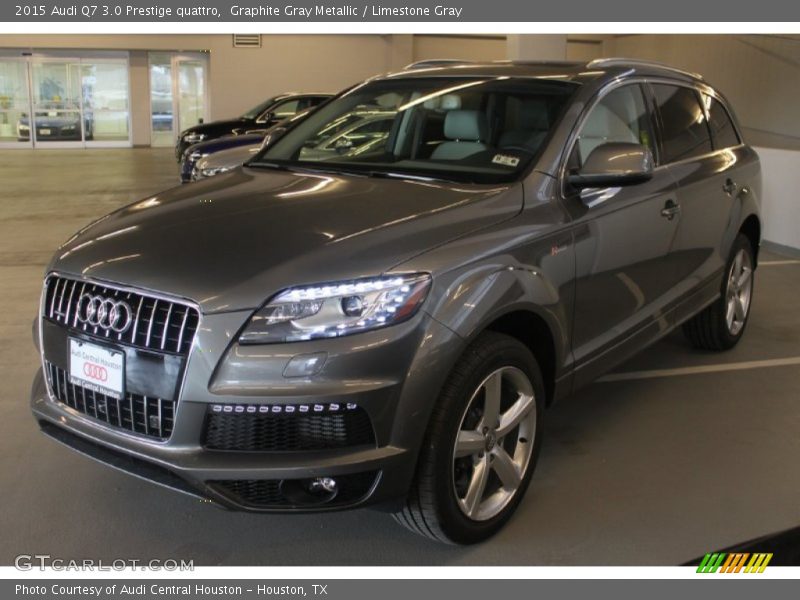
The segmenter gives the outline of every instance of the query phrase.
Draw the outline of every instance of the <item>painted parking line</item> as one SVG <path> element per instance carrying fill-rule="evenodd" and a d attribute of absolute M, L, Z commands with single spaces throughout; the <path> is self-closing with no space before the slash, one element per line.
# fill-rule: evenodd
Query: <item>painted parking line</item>
<path fill-rule="evenodd" d="M 758 261 L 758 266 L 774 266 L 789 265 L 793 265 L 800 264 L 800 260 L 774 260 L 770 261 Z"/>
<path fill-rule="evenodd" d="M 608 374 L 596 380 L 598 383 L 679 376 L 754 369 L 800 365 L 800 356 L 792 357 L 722 364 L 696 366 L 677 368 L 624 372 Z"/>

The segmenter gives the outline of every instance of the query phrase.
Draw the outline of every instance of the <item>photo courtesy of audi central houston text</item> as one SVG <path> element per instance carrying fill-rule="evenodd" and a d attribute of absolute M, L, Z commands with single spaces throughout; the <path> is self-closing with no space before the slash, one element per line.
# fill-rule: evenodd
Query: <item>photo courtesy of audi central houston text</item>
<path fill-rule="evenodd" d="M 325 511 L 377 504 L 414 532 L 446 543 L 467 544 L 483 541 L 507 524 L 529 487 L 539 458 L 545 409 L 680 325 L 694 347 L 722 351 L 737 344 L 746 330 L 759 251 L 761 176 L 758 157 L 743 141 L 731 105 L 698 75 L 646 62 L 610 59 L 581 63 L 423 63 L 360 83 L 325 102 L 267 142 L 240 168 L 136 202 L 97 220 L 63 243 L 47 268 L 34 335 L 43 360 L 32 390 L 31 408 L 44 433 L 82 453 L 155 482 L 237 510 L 282 512 Z M 192 128 L 178 143 L 179 156 L 204 133 L 223 130 L 211 125 Z M 624 276 L 634 279 L 640 299 L 613 281 Z M 613 238 L 625 232 L 627 252 L 621 262 Z"/>
<path fill-rule="evenodd" d="M 284 33 L 208 32 L 200 26 L 160 32 L 0 33 L 0 271 L 6 284 L 0 386 L 6 424 L 0 436 L 1 562 L 23 578 L 69 561 L 137 561 L 208 567 L 482 566 L 667 568 L 704 579 L 800 565 L 799 478 L 800 260 L 800 127 L 795 100 L 800 92 L 800 35 L 640 33 L 297 33 L 288 22 Z M 317 577 L 262 572 L 256 578 Z"/>

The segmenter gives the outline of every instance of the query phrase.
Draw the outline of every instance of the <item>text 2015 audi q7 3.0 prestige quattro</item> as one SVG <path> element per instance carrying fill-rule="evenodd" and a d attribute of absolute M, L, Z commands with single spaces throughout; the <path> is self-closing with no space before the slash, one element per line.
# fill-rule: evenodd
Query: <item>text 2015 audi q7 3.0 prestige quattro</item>
<path fill-rule="evenodd" d="M 275 512 L 324 511 L 370 505 L 382 507 L 412 530 L 442 541 L 471 544 L 489 537 L 509 520 L 528 486 L 539 454 L 544 409 L 681 325 L 693 346 L 722 351 L 737 344 L 747 325 L 760 237 L 760 167 L 756 153 L 743 142 L 734 115 L 723 97 L 699 76 L 651 63 L 608 59 L 585 63 L 501 63 L 436 66 L 374 78 L 341 94 L 267 146 L 243 167 L 139 201 L 92 223 L 61 246 L 47 269 L 36 332 L 43 365 L 32 389 L 32 410 L 46 435 L 119 469 L 234 509 Z M 320 142 L 368 110 L 381 110 L 368 144 L 336 143 L 330 152 L 317 152 Z"/>

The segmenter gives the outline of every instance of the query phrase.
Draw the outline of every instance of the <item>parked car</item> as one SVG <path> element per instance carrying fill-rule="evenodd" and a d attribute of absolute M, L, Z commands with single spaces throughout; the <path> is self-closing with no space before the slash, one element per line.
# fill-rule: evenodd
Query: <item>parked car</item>
<path fill-rule="evenodd" d="M 319 135 L 307 143 L 301 152 L 301 158 L 305 160 L 312 158 L 316 160 L 334 159 L 338 156 L 354 156 L 366 152 L 385 142 L 388 135 L 389 124 L 393 121 L 393 112 L 382 111 L 371 109 L 360 109 L 349 114 L 347 118 L 331 124 Z M 204 151 L 196 152 L 195 148 L 200 148 L 202 144 L 190 147 L 186 154 L 190 158 L 184 160 L 183 164 L 190 163 L 194 157 L 194 166 L 187 176 L 189 181 L 194 181 L 230 171 L 250 160 L 264 145 L 264 139 L 259 139 L 248 145 L 234 145 L 209 152 Z M 284 121 L 269 130 L 268 143 L 273 143 L 293 124 L 305 118 L 313 109 L 309 110 Z M 187 170 L 184 166 L 182 172 L 182 178 Z"/>
<path fill-rule="evenodd" d="M 254 157 L 262 148 L 263 140 L 257 144 L 237 147 L 226 149 L 210 154 L 199 159 L 196 163 L 191 174 L 190 181 L 196 181 L 222 174 L 241 166 Z"/>
<path fill-rule="evenodd" d="M 180 165 L 180 177 L 181 183 L 188 183 L 197 178 L 192 175 L 196 174 L 196 166 L 198 162 L 212 155 L 226 151 L 242 148 L 260 148 L 266 132 L 262 132 L 239 135 L 230 135 L 191 145 L 184 153 Z"/>
<path fill-rule="evenodd" d="M 45 434 L 93 458 L 151 481 L 236 509 L 263 512 L 327 511 L 373 505 L 391 512 L 407 528 L 437 540 L 463 544 L 484 541 L 509 521 L 529 485 L 540 453 L 545 409 L 680 326 L 694 347 L 725 351 L 740 342 L 748 322 L 760 239 L 761 168 L 724 97 L 697 75 L 647 62 L 610 59 L 581 63 L 491 63 L 408 71 L 368 80 L 325 104 L 239 169 L 146 198 L 86 226 L 61 246 L 48 265 L 34 334 L 43 361 L 32 388 L 31 409 Z M 369 105 L 395 113 L 387 139 L 366 153 L 302 158 L 323 132 Z"/>
<path fill-rule="evenodd" d="M 86 112 L 83 121 L 83 133 L 81 127 L 80 111 L 62 106 L 54 106 L 44 110 L 35 112 L 36 136 L 36 141 L 80 141 L 85 131 L 85 140 L 93 140 L 93 117 L 91 112 Z M 24 113 L 17 122 L 17 135 L 18 141 L 30 141 L 31 127 L 30 117 Z"/>
<path fill-rule="evenodd" d="M 286 93 L 271 98 L 261 103 L 237 118 L 198 124 L 181 132 L 178 138 L 175 149 L 176 159 L 180 161 L 186 149 L 191 145 L 228 135 L 239 135 L 248 133 L 253 130 L 265 130 L 282 120 L 290 117 L 306 109 L 314 107 L 331 98 L 333 94 L 321 93 Z"/>
<path fill-rule="evenodd" d="M 180 174 L 182 184 L 213 174 L 218 174 L 235 168 L 254 155 L 257 150 L 262 147 L 264 140 L 268 137 L 270 141 L 275 141 L 293 125 L 301 121 L 316 108 L 309 108 L 281 121 L 265 130 L 257 130 L 251 133 L 239 135 L 231 135 L 199 143 L 189 147 L 185 152 L 181 161 Z M 215 157 L 220 154 L 224 155 L 213 161 L 215 167 L 205 167 L 206 175 L 201 174 L 202 169 L 198 169 L 197 164 L 202 161 L 209 165 L 209 157 Z"/>

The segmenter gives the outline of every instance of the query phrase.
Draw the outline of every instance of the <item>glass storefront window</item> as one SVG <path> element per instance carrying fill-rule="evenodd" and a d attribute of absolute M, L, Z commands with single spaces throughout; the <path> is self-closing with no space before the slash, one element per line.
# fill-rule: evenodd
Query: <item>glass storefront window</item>
<path fill-rule="evenodd" d="M 130 145 L 130 118 L 128 72 L 128 60 L 119 53 L 117 58 L 98 57 L 96 53 L 89 53 L 85 56 L 68 57 L 56 53 L 35 53 L 30 57 L 21 58 L 0 56 L 0 144 L 27 146 L 61 146 Z"/>
<path fill-rule="evenodd" d="M 26 146 L 30 144 L 29 128 L 23 124 L 28 119 L 30 108 L 28 93 L 27 66 L 26 61 L 0 58 L 0 142 L 7 143 L 22 143 Z"/>

